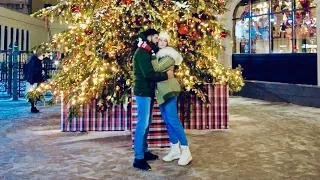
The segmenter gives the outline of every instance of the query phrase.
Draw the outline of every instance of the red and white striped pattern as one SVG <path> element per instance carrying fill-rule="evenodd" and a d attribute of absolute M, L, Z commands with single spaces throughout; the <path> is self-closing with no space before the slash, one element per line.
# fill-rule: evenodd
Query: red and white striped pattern
<path fill-rule="evenodd" d="M 148 143 L 149 147 L 166 147 L 170 146 L 169 137 L 166 129 L 166 125 L 162 118 L 160 110 L 158 105 L 155 101 L 152 116 L 153 114 L 152 123 L 150 126 L 148 138 Z M 134 139 L 134 135 L 138 118 L 137 105 L 135 96 L 133 96 L 132 101 L 132 114 L 131 118 L 132 122 L 131 124 L 132 134 L 132 145 L 133 147 Z"/>
<path fill-rule="evenodd" d="M 229 99 L 228 91 L 228 87 L 223 85 L 215 84 L 217 85 L 206 84 L 206 89 L 209 97 L 210 105 L 209 107 L 203 104 L 199 98 L 194 95 L 191 96 L 190 119 L 185 119 L 184 113 L 190 110 L 184 109 L 184 101 L 180 100 L 179 99 L 178 104 L 179 110 L 178 111 L 181 123 L 182 123 L 185 129 L 195 129 L 199 130 L 208 129 L 228 129 L 228 97 Z M 166 130 L 165 124 L 161 116 L 160 110 L 156 102 L 153 111 L 153 121 L 150 127 L 150 133 L 149 131 L 148 141 L 149 147 L 153 148 L 158 147 L 169 147 L 170 145 L 168 134 Z M 132 122 L 131 126 L 132 132 L 132 139 L 134 142 L 134 136 L 135 126 L 137 122 L 137 107 L 136 103 L 135 98 L 133 98 L 132 105 L 132 116 L 131 118 Z"/>
<path fill-rule="evenodd" d="M 68 119 L 68 104 L 62 104 L 61 115 L 61 129 L 63 132 L 72 131 L 72 132 L 79 131 L 83 132 L 88 131 L 121 131 L 130 130 L 131 124 L 130 126 L 131 120 L 130 121 L 131 114 L 131 108 L 129 104 L 126 111 L 122 105 L 115 106 L 107 110 L 103 113 L 99 111 L 95 99 L 90 104 L 81 106 L 82 117 L 74 118 L 69 122 Z"/>
<path fill-rule="evenodd" d="M 94 99 L 90 105 L 85 105 L 81 108 L 82 112 L 82 117 L 78 118 L 74 118 L 68 123 L 68 104 L 62 104 L 61 109 L 61 130 L 65 132 L 70 131 L 119 131 L 132 130 L 132 139 L 134 142 L 134 134 L 137 121 L 137 107 L 135 97 L 133 97 L 132 103 L 129 104 L 126 111 L 122 105 L 116 106 L 102 113 L 97 108 L 96 102 Z M 186 119 L 184 115 L 189 110 L 184 108 L 184 100 L 178 100 L 179 113 L 180 119 L 185 129 L 195 129 L 199 130 L 208 129 L 225 129 L 229 128 L 228 115 L 228 87 L 223 85 L 216 84 L 216 85 L 207 84 L 206 89 L 211 103 L 209 107 L 205 106 L 200 99 L 193 95 L 191 97 L 190 119 Z M 149 147 L 168 147 L 170 144 L 165 124 L 161 116 L 160 110 L 156 102 L 153 111 L 153 121 L 151 125 L 148 140 Z"/>

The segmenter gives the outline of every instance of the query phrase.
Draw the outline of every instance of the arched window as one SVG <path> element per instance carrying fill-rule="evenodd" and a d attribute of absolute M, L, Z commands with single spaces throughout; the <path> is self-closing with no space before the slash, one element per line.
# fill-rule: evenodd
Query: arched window
<path fill-rule="evenodd" d="M 283 53 L 316 53 L 317 49 L 316 22 L 316 8 L 315 0 L 242 0 L 237 6 L 234 12 L 234 53 L 238 54 L 249 53 L 254 54 Z"/>

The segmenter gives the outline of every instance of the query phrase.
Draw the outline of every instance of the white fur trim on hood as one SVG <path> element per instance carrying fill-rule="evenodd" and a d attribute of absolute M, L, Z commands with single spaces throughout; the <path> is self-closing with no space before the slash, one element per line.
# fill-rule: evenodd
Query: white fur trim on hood
<path fill-rule="evenodd" d="M 161 49 L 157 52 L 156 56 L 158 60 L 159 59 L 163 57 L 168 56 L 174 59 L 175 61 L 175 65 L 180 65 L 182 63 L 183 59 L 179 52 L 172 47 L 166 47 Z"/>

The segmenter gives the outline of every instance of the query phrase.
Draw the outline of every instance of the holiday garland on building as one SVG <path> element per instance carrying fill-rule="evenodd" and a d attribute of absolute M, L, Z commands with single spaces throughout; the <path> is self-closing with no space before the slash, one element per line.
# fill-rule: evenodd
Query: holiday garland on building
<path fill-rule="evenodd" d="M 184 59 L 183 64 L 174 72 L 186 92 L 196 93 L 204 102 L 208 103 L 203 84 L 215 82 L 228 85 L 231 91 L 239 91 L 244 84 L 241 72 L 241 66 L 235 69 L 225 68 L 223 64 L 218 61 L 218 55 L 222 53 L 225 48 L 222 44 L 222 40 L 230 34 L 219 21 L 222 15 L 226 10 L 224 0 L 196 0 L 183 1 L 161 0 L 70 0 L 60 0 L 57 5 L 43 9 L 32 15 L 36 17 L 49 18 L 53 21 L 57 20 L 68 25 L 67 30 L 54 36 L 51 42 L 44 43 L 40 46 L 54 51 L 59 51 L 67 55 L 62 59 L 60 72 L 47 83 L 43 84 L 36 89 L 28 93 L 26 97 L 34 97 L 42 92 L 50 89 L 53 93 L 53 102 L 62 94 L 65 103 L 70 103 L 71 116 L 78 115 L 81 105 L 90 103 L 92 99 L 96 99 L 102 110 L 104 106 L 122 103 L 126 105 L 130 100 L 130 92 L 133 80 L 131 61 L 132 56 L 136 47 L 136 37 L 138 33 L 149 28 L 168 32 L 172 39 L 171 45 L 176 47 L 181 53 Z"/>

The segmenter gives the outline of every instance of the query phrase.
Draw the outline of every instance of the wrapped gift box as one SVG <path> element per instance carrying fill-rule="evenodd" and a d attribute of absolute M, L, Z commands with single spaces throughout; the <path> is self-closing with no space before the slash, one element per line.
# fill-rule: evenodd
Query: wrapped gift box
<path fill-rule="evenodd" d="M 162 119 L 159 107 L 157 103 L 155 102 L 153 111 L 152 115 L 153 115 L 152 123 L 150 126 L 148 139 L 148 143 L 149 147 L 155 148 L 156 147 L 166 147 L 170 146 L 169 137 L 166 129 L 166 125 L 164 121 Z M 131 127 L 132 131 L 132 145 L 133 147 L 134 139 L 134 135 L 138 118 L 137 117 L 138 113 L 137 112 L 137 107 L 136 100 L 135 96 L 133 96 L 132 101 L 132 116 L 131 118 L 132 122 Z"/>
<path fill-rule="evenodd" d="M 195 129 L 199 130 L 210 129 L 228 129 L 228 97 L 229 99 L 228 91 L 228 87 L 223 85 L 215 84 L 217 85 L 206 84 L 206 89 L 210 102 L 210 106 L 206 106 L 196 95 L 191 95 L 191 109 L 185 109 L 185 100 L 178 99 L 178 111 L 181 123 L 182 123 L 185 129 Z M 170 145 L 169 138 L 164 121 L 162 119 L 159 107 L 157 103 L 155 103 L 153 111 L 153 121 L 150 127 L 148 139 L 148 143 L 150 148 L 169 147 Z M 131 119 L 132 121 L 131 125 L 132 137 L 132 145 L 134 142 L 134 137 L 135 129 L 137 121 L 137 105 L 134 96 L 132 102 L 132 115 Z M 185 113 L 190 113 L 190 118 L 186 118 Z"/>
<path fill-rule="evenodd" d="M 73 131 L 71 132 L 79 131 L 83 132 L 90 131 L 123 131 L 130 130 L 131 126 L 131 103 L 125 108 L 121 105 L 114 106 L 110 108 L 103 112 L 99 111 L 95 99 L 90 103 L 92 104 L 84 105 L 81 108 L 82 116 L 80 117 L 71 119 L 71 121 L 68 120 L 68 104 L 63 104 L 62 102 L 61 109 L 61 130 L 64 132 Z"/>
<path fill-rule="evenodd" d="M 91 104 L 85 105 L 81 108 L 82 113 L 81 117 L 71 119 L 71 121 L 68 121 L 68 104 L 62 104 L 61 109 L 61 130 L 64 132 L 73 131 L 71 132 L 80 131 L 122 131 L 131 130 L 133 143 L 135 128 L 137 121 L 137 108 L 135 98 L 133 95 L 132 101 L 125 108 L 121 105 L 114 106 L 103 113 L 99 111 L 94 99 Z M 185 129 L 194 129 L 198 130 L 211 129 L 226 129 L 229 127 L 228 116 L 228 86 L 216 84 L 214 85 L 210 84 L 206 84 L 206 90 L 208 94 L 210 102 L 210 106 L 204 105 L 201 100 L 194 95 L 191 95 L 191 101 L 187 101 L 182 99 L 178 99 L 178 111 L 180 119 Z M 156 147 L 168 147 L 170 143 L 165 124 L 161 116 L 160 110 L 157 104 L 155 102 L 153 113 L 153 120 L 151 125 L 148 139 L 148 143 L 151 148 Z M 184 104 L 192 102 L 190 108 L 186 108 Z M 189 114 L 189 117 L 184 115 Z"/>
<path fill-rule="evenodd" d="M 180 119 L 185 129 L 195 129 L 199 130 L 208 129 L 226 129 L 229 127 L 228 122 L 228 102 L 229 94 L 227 86 L 217 84 L 213 85 L 207 83 L 205 87 L 209 97 L 210 105 L 206 106 L 196 95 L 191 95 L 191 109 L 185 109 L 184 107 L 185 101 L 180 99 L 178 102 L 179 113 Z M 190 117 L 191 118 L 187 119 L 184 114 L 186 113 L 190 113 Z"/>

